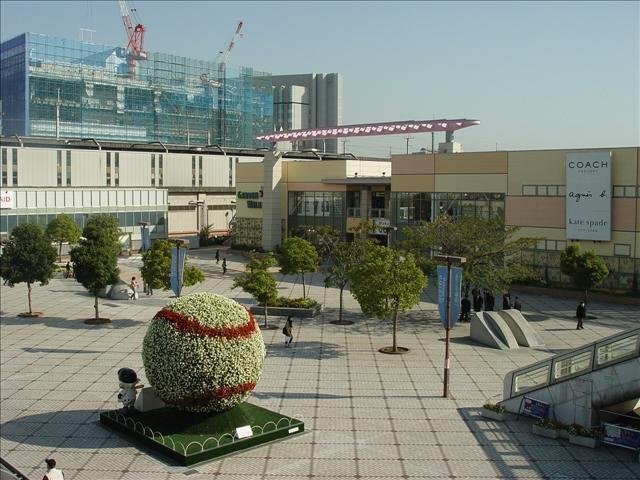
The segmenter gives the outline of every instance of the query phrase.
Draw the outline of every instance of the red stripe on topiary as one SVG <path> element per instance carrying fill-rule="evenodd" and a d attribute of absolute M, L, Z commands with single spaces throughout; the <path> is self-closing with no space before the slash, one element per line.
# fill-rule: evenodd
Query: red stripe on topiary
<path fill-rule="evenodd" d="M 243 394 L 251 391 L 255 388 L 256 384 L 255 382 L 249 382 L 230 387 L 224 386 L 216 389 L 211 392 L 190 398 L 170 401 L 162 399 L 169 405 L 190 406 L 203 406 L 214 400 L 226 398 L 232 395 Z"/>
<path fill-rule="evenodd" d="M 249 321 L 243 325 L 231 327 L 225 327 L 219 328 L 203 325 L 196 320 L 184 314 L 167 309 L 162 309 L 155 315 L 154 319 L 161 319 L 170 323 L 178 330 L 183 333 L 190 333 L 206 337 L 223 337 L 228 340 L 241 338 L 251 336 L 257 329 L 257 323 L 249 311 Z"/>

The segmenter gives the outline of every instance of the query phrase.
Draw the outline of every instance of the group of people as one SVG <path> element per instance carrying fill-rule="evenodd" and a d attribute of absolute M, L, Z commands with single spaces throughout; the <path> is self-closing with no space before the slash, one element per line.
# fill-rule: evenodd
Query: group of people
<path fill-rule="evenodd" d="M 493 311 L 495 307 L 495 298 L 492 292 L 486 290 L 481 294 L 480 290 L 475 287 L 472 291 L 472 302 L 466 294 L 461 302 L 461 310 L 459 322 L 470 322 L 471 307 L 476 312 L 482 311 L 484 306 L 484 311 Z M 512 309 L 522 310 L 522 305 L 517 295 L 512 303 L 510 292 L 505 292 L 503 295 L 503 303 L 502 308 L 503 310 Z"/>
<path fill-rule="evenodd" d="M 134 275 L 128 285 L 131 291 L 129 295 L 129 300 L 137 300 L 139 297 L 138 291 L 139 285 Z M 143 280 L 143 292 L 148 296 L 153 294 L 153 289 L 150 284 Z"/>

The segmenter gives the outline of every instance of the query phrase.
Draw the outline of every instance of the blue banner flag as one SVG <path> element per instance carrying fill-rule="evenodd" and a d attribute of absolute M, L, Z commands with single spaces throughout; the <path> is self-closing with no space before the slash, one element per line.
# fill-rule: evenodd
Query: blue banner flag
<path fill-rule="evenodd" d="M 145 252 L 149 250 L 150 246 L 150 230 L 144 226 L 141 226 L 142 251 L 143 252 Z"/>
<path fill-rule="evenodd" d="M 172 291 L 174 292 L 176 296 L 180 296 L 183 280 L 183 275 L 186 253 L 186 248 L 179 248 L 175 245 L 170 252 L 172 252 L 171 261 L 170 282 Z"/>
<path fill-rule="evenodd" d="M 447 295 L 450 294 L 451 302 L 450 306 L 451 314 L 449 325 L 450 329 L 455 325 L 460 313 L 461 303 L 462 267 L 451 267 L 451 291 L 448 293 L 448 277 L 447 266 L 440 265 L 437 267 L 438 285 L 438 309 L 443 327 L 447 328 L 446 311 Z"/>

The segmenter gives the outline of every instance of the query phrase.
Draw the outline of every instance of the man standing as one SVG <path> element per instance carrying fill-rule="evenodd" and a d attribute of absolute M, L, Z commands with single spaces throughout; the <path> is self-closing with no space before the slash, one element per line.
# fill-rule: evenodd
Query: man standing
<path fill-rule="evenodd" d="M 47 466 L 47 473 L 44 475 L 43 480 L 64 480 L 64 476 L 63 472 L 59 469 L 55 468 L 56 466 L 56 461 L 53 459 L 46 459 L 45 462 Z"/>
<path fill-rule="evenodd" d="M 225 275 L 227 271 L 227 265 L 226 258 L 223 258 L 222 265 L 222 266 L 223 275 Z"/>
<path fill-rule="evenodd" d="M 474 289 L 472 293 L 473 293 L 473 305 L 474 311 L 478 312 L 482 310 L 483 304 L 483 300 L 479 290 L 475 289 Z"/>
<path fill-rule="evenodd" d="M 514 301 L 513 308 L 517 310 L 521 311 L 522 307 L 521 302 L 520 302 L 518 297 L 516 296 Z"/>
<path fill-rule="evenodd" d="M 471 303 L 466 294 L 465 296 L 461 302 L 461 316 L 460 318 L 462 322 L 469 322 L 470 320 Z"/>
<path fill-rule="evenodd" d="M 586 305 L 584 301 L 581 301 L 578 305 L 576 311 L 577 324 L 577 328 L 575 329 L 583 329 L 583 323 L 584 319 L 586 316 Z"/>

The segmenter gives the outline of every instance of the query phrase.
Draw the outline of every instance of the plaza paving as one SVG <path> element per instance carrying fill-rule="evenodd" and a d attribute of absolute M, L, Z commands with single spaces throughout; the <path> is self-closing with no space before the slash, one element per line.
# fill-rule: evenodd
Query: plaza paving
<path fill-rule="evenodd" d="M 169 299 L 171 292 L 156 291 L 153 297 L 142 296 L 138 301 L 101 300 L 101 316 L 109 316 L 114 323 L 104 326 L 85 326 L 83 319 L 93 316 L 93 300 L 75 280 L 53 279 L 48 286 L 33 288 L 34 310 L 44 310 L 45 317 L 30 319 L 16 317 L 26 308 L 26 286 L 1 287 L 1 379 L 0 432 L 2 457 L 33 479 L 42 479 L 44 458 L 54 457 L 69 479 L 227 479 L 416 479 L 439 478 L 471 479 L 520 478 L 536 479 L 640 479 L 640 466 L 630 450 L 602 447 L 595 451 L 532 435 L 530 419 L 522 419 L 499 423 L 482 419 L 479 408 L 486 400 L 500 400 L 503 376 L 507 371 L 640 324 L 639 307 L 592 302 L 589 313 L 598 317 L 586 322 L 584 330 L 575 331 L 575 301 L 521 294 L 523 310 L 548 347 L 504 352 L 476 345 L 468 339 L 469 324 L 457 325 L 452 331 L 451 399 L 442 399 L 443 331 L 437 318 L 434 286 L 429 287 L 420 305 L 399 320 L 399 345 L 411 348 L 410 354 L 394 356 L 378 353 L 378 348 L 391 344 L 389 323 L 363 317 L 353 297 L 345 293 L 347 317 L 356 323 L 345 327 L 328 323 L 337 318 L 338 290 L 324 288 L 321 275 L 314 275 L 310 295 L 325 304 L 324 314 L 312 320 L 294 320 L 294 348 L 284 348 L 281 329 L 262 332 L 268 349 L 263 376 L 249 401 L 306 421 L 306 434 L 192 468 L 169 466 L 97 424 L 99 411 L 118 407 L 116 370 L 124 366 L 135 368 L 146 385 L 140 347 L 150 319 Z M 230 269 L 225 277 L 213 259 L 214 250 L 192 251 L 190 259 L 206 271 L 207 281 L 182 292 L 208 291 L 226 295 L 248 305 L 254 301 L 241 290 L 231 290 L 233 275 L 243 270 L 244 257 L 224 251 Z M 294 277 L 278 277 L 281 296 L 301 296 L 301 288 Z M 140 257 L 121 259 L 122 278 L 138 275 Z M 272 318 L 281 328 L 284 318 Z"/>

